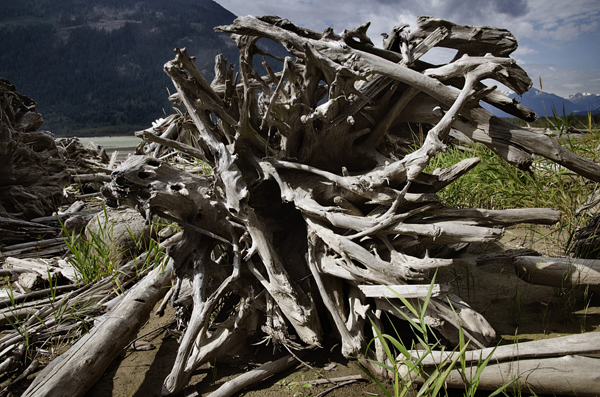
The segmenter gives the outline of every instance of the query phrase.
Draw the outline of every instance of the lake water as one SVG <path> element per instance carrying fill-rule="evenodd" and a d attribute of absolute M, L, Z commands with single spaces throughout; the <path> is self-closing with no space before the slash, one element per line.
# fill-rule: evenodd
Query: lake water
<path fill-rule="evenodd" d="M 86 147 L 90 141 L 102 146 L 106 151 L 109 156 L 111 156 L 113 152 L 118 151 L 119 153 L 117 159 L 119 161 L 125 160 L 130 153 L 132 153 L 141 140 L 141 139 L 134 136 L 107 136 L 103 137 L 78 138 L 84 147 Z"/>
<path fill-rule="evenodd" d="M 103 137 L 78 138 L 85 148 L 90 141 L 102 146 L 109 152 L 120 151 L 133 151 L 140 141 L 140 138 L 133 136 L 107 136 Z"/>

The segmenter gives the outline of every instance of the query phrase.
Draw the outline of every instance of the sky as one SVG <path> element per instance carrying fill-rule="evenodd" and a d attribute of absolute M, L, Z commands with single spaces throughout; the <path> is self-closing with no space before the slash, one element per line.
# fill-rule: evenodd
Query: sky
<path fill-rule="evenodd" d="M 378 48 L 382 46 L 382 33 L 390 33 L 393 27 L 401 23 L 409 23 L 412 29 L 416 29 L 416 16 L 421 15 L 435 16 L 460 24 L 480 26 L 491 26 L 510 30 L 518 40 L 519 48 L 511 55 L 529 75 L 535 88 L 564 97 L 580 92 L 600 94 L 600 0 L 275 0 L 215 0 L 222 6 L 238 16 L 253 15 L 275 15 L 288 19 L 297 25 L 320 31 L 331 26 L 337 34 L 366 22 L 371 22 L 368 35 Z M 435 63 L 448 62 L 452 56 L 451 52 L 442 50 L 428 55 L 424 60 Z"/>

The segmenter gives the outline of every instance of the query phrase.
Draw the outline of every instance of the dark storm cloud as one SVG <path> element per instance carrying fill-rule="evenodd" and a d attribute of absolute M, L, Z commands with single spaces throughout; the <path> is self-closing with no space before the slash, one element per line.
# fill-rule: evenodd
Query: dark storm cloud
<path fill-rule="evenodd" d="M 528 4 L 527 0 L 497 0 L 493 2 L 495 9 L 499 12 L 514 17 L 525 15 L 529 10 Z"/>

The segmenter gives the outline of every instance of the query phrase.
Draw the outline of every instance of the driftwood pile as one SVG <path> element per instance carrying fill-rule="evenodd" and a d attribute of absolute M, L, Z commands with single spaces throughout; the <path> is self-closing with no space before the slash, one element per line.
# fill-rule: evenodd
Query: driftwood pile
<path fill-rule="evenodd" d="M 85 149 L 77 138 L 60 139 L 55 140 L 54 135 L 47 131 L 39 130 L 43 122 L 41 114 L 37 113 L 37 104 L 29 98 L 17 92 L 15 86 L 5 79 L 0 78 L 0 240 L 3 245 L 28 242 L 34 240 L 57 237 L 61 229 L 56 216 L 52 216 L 61 205 L 69 204 L 81 199 L 83 194 L 97 194 L 102 184 L 110 179 L 109 160 L 104 150 L 96 145 Z M 77 190 L 69 189 L 73 184 L 77 185 Z M 60 214 L 63 221 L 70 217 Z M 72 209 L 68 212 L 78 212 Z"/>
<path fill-rule="evenodd" d="M 89 203 L 90 199 L 100 196 L 99 190 L 104 182 L 109 181 L 115 159 L 109 159 L 104 149 L 96 145 L 84 148 L 77 138 L 55 139 L 53 134 L 39 129 L 44 122 L 33 100 L 17 92 L 15 86 L 5 79 L 0 79 L 0 272 L 3 278 L 0 294 L 0 326 L 3 330 L 0 339 L 0 376 L 26 371 L 13 384 L 33 371 L 39 363 L 31 357 L 54 356 L 58 353 L 51 348 L 71 339 L 92 325 L 94 317 L 102 314 L 107 310 L 101 305 L 115 297 L 119 285 L 126 285 L 139 277 L 131 263 L 117 278 L 81 287 L 71 261 L 62 255 L 68 250 L 64 237 L 63 225 L 67 233 L 82 232 L 90 218 L 100 210 Z M 96 207 L 102 203 L 96 199 Z"/>
<path fill-rule="evenodd" d="M 479 158 L 465 160 L 449 168 L 425 172 L 430 160 L 445 148 L 450 136 L 482 143 L 510 163 L 527 170 L 535 155 L 544 156 L 593 181 L 600 181 L 600 165 L 571 153 L 547 136 L 519 128 L 496 118 L 478 104 L 482 101 L 528 121 L 536 114 L 480 81 L 493 78 L 521 94 L 532 86 L 530 78 L 509 56 L 518 45 L 507 29 L 461 26 L 435 18 L 421 16 L 412 34 L 405 25 L 396 27 L 379 50 L 367 36 L 368 24 L 336 35 L 330 28 L 322 33 L 299 27 L 282 18 L 247 16 L 216 30 L 231 34 L 240 51 L 239 74 L 221 57 L 216 58 L 215 79 L 208 84 L 184 49 L 175 49 L 176 57 L 164 66 L 178 91 L 169 98 L 187 112 L 168 117 L 140 134 L 146 142 L 137 149 L 141 155 L 131 157 L 112 173 L 112 181 L 102 188 L 107 204 L 135 206 L 150 222 L 155 216 L 177 223 L 184 232 L 168 244 L 169 263 L 145 276 L 108 318 L 43 371 L 23 395 L 84 395 L 135 333 L 174 275 L 169 297 L 185 330 L 173 368 L 163 385 L 164 396 L 181 391 L 199 366 L 221 356 L 235 354 L 237 346 L 263 341 L 297 351 L 319 347 L 326 331 L 338 333 L 344 355 L 386 360 L 381 346 L 366 354 L 366 341 L 374 334 L 372 323 L 386 333 L 385 313 L 400 321 L 404 318 L 390 305 L 389 290 L 394 289 L 418 305 L 436 268 L 453 265 L 452 259 L 428 256 L 431 248 L 453 244 L 494 242 L 503 236 L 503 228 L 520 223 L 554 224 L 561 215 L 553 209 L 491 210 L 445 208 L 435 194 L 477 165 Z M 483 316 L 437 284 L 424 320 L 451 344 L 458 343 L 460 326 L 473 347 L 485 348 L 495 342 L 495 332 Z M 435 46 L 457 49 L 456 58 L 442 66 L 428 64 L 418 59 Z M 260 37 L 282 44 L 291 56 L 282 59 L 266 54 L 255 46 Z M 501 370 L 486 381 L 493 388 L 523 374 Z M 231 381 L 213 395 L 224 396 L 247 385 L 248 376 Z M 278 59 L 280 71 L 264 61 L 264 77 L 252 66 L 255 55 Z M 572 386 L 578 395 L 593 395 L 588 386 Z M 538 390 L 526 376 L 524 387 Z M 388 375 L 380 367 L 371 368 L 381 376 Z M 554 355 L 570 354 L 569 349 L 556 350 Z M 542 392 L 570 393 L 562 388 Z"/>

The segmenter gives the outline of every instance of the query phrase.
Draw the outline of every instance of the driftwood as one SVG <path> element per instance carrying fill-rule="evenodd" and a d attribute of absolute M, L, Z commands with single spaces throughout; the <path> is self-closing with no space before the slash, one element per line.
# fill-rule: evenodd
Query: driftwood
<path fill-rule="evenodd" d="M 596 333 L 581 334 L 494 347 L 469 351 L 461 358 L 466 364 L 465 378 L 462 378 L 458 370 L 451 371 L 446 383 L 448 387 L 463 388 L 465 379 L 468 382 L 472 380 L 476 371 L 476 366 L 491 356 L 489 363 L 482 372 L 478 389 L 483 390 L 496 390 L 513 381 L 506 391 L 518 390 L 540 394 L 552 393 L 556 395 L 597 396 L 597 374 L 600 368 L 600 361 L 596 358 L 581 357 L 576 355 L 588 355 L 600 353 L 600 334 Z M 418 361 L 428 371 L 427 367 L 438 366 L 444 362 L 448 363 L 455 358 L 456 352 L 433 351 L 429 353 L 422 351 L 412 351 L 412 359 Z M 416 381 L 424 382 L 424 378 Z"/>
<path fill-rule="evenodd" d="M 73 202 L 79 193 L 88 193 L 98 192 L 103 182 L 108 181 L 111 170 L 107 166 L 109 160 L 104 149 L 96 144 L 84 149 L 77 138 L 55 139 L 53 134 L 47 131 L 38 130 L 43 124 L 42 116 L 37 111 L 37 104 L 31 99 L 18 93 L 13 85 L 5 79 L 0 78 L 0 244 L 5 245 L 32 241 L 37 239 L 56 237 L 61 228 L 55 215 L 61 205 Z M 72 184 L 77 184 L 78 194 L 65 194 Z M 62 216 L 64 222 L 70 216 Z"/>
<path fill-rule="evenodd" d="M 523 342 L 512 345 L 505 345 L 481 349 L 473 350 L 465 352 L 464 359 L 466 363 L 474 363 L 485 360 L 491 355 L 490 364 L 509 361 L 518 361 L 523 359 L 557 357 L 561 356 L 595 354 L 600 353 L 600 333 L 585 333 L 581 334 L 533 341 Z M 429 366 L 441 364 L 449 359 L 453 359 L 456 353 L 452 352 L 433 351 L 431 354 L 427 354 L 423 351 L 418 350 L 413 352 L 413 356 L 414 360 L 419 360 L 423 366 Z"/>
<path fill-rule="evenodd" d="M 239 391 L 254 383 L 256 383 L 274 374 L 285 370 L 298 363 L 297 358 L 290 354 L 286 356 L 248 372 L 238 377 L 232 382 L 228 382 L 213 392 L 210 396 L 217 397 L 228 397 L 233 395 Z"/>
<path fill-rule="evenodd" d="M 268 340 L 297 349 L 319 343 L 322 336 L 319 311 L 327 311 L 342 342 L 342 352 L 348 356 L 365 355 L 365 333 L 370 321 L 383 311 L 395 312 L 380 297 L 371 302 L 367 296 L 382 297 L 391 285 L 418 301 L 423 292 L 407 292 L 410 283 L 428 284 L 428 275 L 435 268 L 452 265 L 452 260 L 428 257 L 427 248 L 434 245 L 497 241 L 506 226 L 522 223 L 553 224 L 561 216 L 557 211 L 542 209 L 492 211 L 444 208 L 437 204 L 437 192 L 477 165 L 478 159 L 462 162 L 446 170 L 424 173 L 430 159 L 446 147 L 445 140 L 456 129 L 523 169 L 529 167 L 534 154 L 545 156 L 591 179 L 600 181 L 600 166 L 559 146 L 550 138 L 502 122 L 477 105 L 481 99 L 530 120 L 533 113 L 482 85 L 481 79 L 493 78 L 521 93 L 531 88 L 531 80 L 508 56 L 517 46 L 509 31 L 490 28 L 475 29 L 429 18 L 421 18 L 416 32 L 407 36 L 399 27 L 386 40 L 385 49 L 375 49 L 366 35 L 367 25 L 336 35 L 333 31 L 315 32 L 276 17 L 243 17 L 216 30 L 230 33 L 240 49 L 240 78 L 238 83 L 222 57 L 216 58 L 216 77 L 209 85 L 184 49 L 176 51 L 176 58 L 164 66 L 178 91 L 170 99 L 187 110 L 187 114 L 170 116 L 139 134 L 145 140 L 137 149 L 142 156 L 131 157 L 112 174 L 112 182 L 102 190 L 109 204 L 127 204 L 177 223 L 185 230 L 181 242 L 171 248 L 177 282 L 171 301 L 178 301 L 177 285 L 191 279 L 194 290 L 191 299 L 179 300 L 192 305 L 192 313 L 172 371 L 164 384 L 163 395 L 178 392 L 188 383 L 191 373 L 221 346 L 229 346 L 241 336 L 235 324 L 244 318 L 236 313 L 222 325 L 211 324 L 209 317 L 224 294 L 233 294 L 241 306 L 249 305 L 265 316 L 260 330 Z M 431 298 L 426 321 L 451 341 L 458 342 L 458 324 L 475 347 L 493 343 L 496 334 L 486 320 L 454 295 Z M 254 46 L 260 36 L 282 44 L 293 57 L 283 58 L 279 73 L 266 61 L 264 78 L 253 67 L 253 56 L 263 53 Z M 435 45 L 460 49 L 455 61 L 437 68 L 417 59 Z M 412 141 L 409 123 L 425 123 L 428 132 L 419 149 L 409 154 L 406 148 Z M 265 290 L 264 303 L 256 307 L 256 292 Z M 466 39 L 477 30 L 481 40 Z M 254 324 L 247 334 L 260 332 Z M 320 295 L 320 305 L 310 296 Z"/>
<path fill-rule="evenodd" d="M 46 131 L 36 131 L 43 123 L 42 116 L 36 112 L 37 104 L 28 97 L 18 94 L 14 86 L 4 79 L 0 79 L 0 168 L 0 216 L 25 220 L 51 214 L 63 200 L 62 190 L 69 182 L 69 175 L 66 171 L 66 165 L 60 154 L 52 134 Z"/>
<path fill-rule="evenodd" d="M 124 292 L 139 278 L 143 277 L 148 271 L 141 268 L 146 264 L 160 259 L 155 256 L 162 253 L 158 250 L 146 252 L 119 269 L 115 274 L 91 284 L 81 286 L 75 285 L 57 286 L 56 282 L 46 289 L 18 295 L 14 294 L 0 302 L 0 325 L 5 326 L 11 324 L 10 331 L 3 331 L 3 336 L 0 340 L 0 361 L 4 364 L 3 373 L 12 370 L 18 361 L 13 354 L 23 342 L 26 335 L 29 349 L 36 350 L 37 354 L 48 355 L 49 353 L 39 348 L 51 341 L 58 341 L 74 337 L 89 327 L 94 318 L 102 315 L 113 306 L 114 299 L 119 293 L 122 298 Z M 5 266 L 12 264 L 28 266 L 37 273 L 40 264 L 30 260 L 14 259 L 9 258 Z M 161 243 L 164 248 L 176 240 L 182 235 L 178 234 Z M 47 260 L 48 264 L 52 264 L 52 260 Z M 171 276 L 165 276 L 168 282 Z M 156 292 L 162 294 L 164 289 Z M 113 315 L 109 310 L 108 315 Z M 115 335 L 109 335 L 110 339 Z"/>
<path fill-rule="evenodd" d="M 171 271 L 171 262 L 166 266 L 157 268 L 137 284 L 123 299 L 117 308 L 113 309 L 110 316 L 99 325 L 95 327 L 65 353 L 56 359 L 39 374 L 36 379 L 25 392 L 23 396 L 45 395 L 62 396 L 82 395 L 101 377 L 105 370 L 112 361 L 133 339 L 141 326 L 145 323 L 155 305 L 166 292 L 165 287 L 170 283 Z"/>
<path fill-rule="evenodd" d="M 587 289 L 594 292 L 600 292 L 600 261 L 589 259 L 558 258 L 527 256 L 521 256 L 514 259 L 515 270 L 520 278 L 532 284 L 549 286 L 568 289 L 574 288 Z"/>
<path fill-rule="evenodd" d="M 478 385 L 478 390 L 496 390 L 507 384 L 513 382 L 506 388 L 506 392 L 522 392 L 540 395 L 545 394 L 571 396 L 597 397 L 598 393 L 598 373 L 600 369 L 600 359 L 580 356 L 564 356 L 564 357 L 533 360 L 521 360 L 513 362 L 506 362 L 497 364 L 491 363 L 481 372 Z M 477 368 L 468 366 L 464 374 L 456 370 L 452 370 L 446 379 L 445 386 L 451 388 L 465 388 L 465 379 L 468 385 L 474 379 Z"/>
<path fill-rule="evenodd" d="M 428 250 L 439 245 L 494 242 L 502 237 L 505 226 L 521 223 L 553 224 L 561 214 L 547 209 L 505 210 L 453 209 L 439 205 L 436 193 L 478 165 L 479 159 L 468 159 L 446 169 L 424 172 L 433 156 L 445 150 L 448 138 L 455 130 L 483 144 L 514 165 L 527 170 L 535 155 L 542 155 L 590 179 L 600 181 L 600 166 L 557 145 L 552 139 L 503 122 L 478 105 L 482 100 L 527 120 L 534 118 L 531 111 L 484 86 L 482 79 L 495 79 L 521 94 L 531 88 L 531 80 L 509 55 L 516 47 L 516 39 L 506 30 L 486 27 L 472 28 L 433 18 L 420 17 L 416 31 L 410 34 L 400 25 L 386 39 L 384 49 L 375 48 L 366 33 L 368 24 L 336 34 L 331 29 L 317 32 L 297 26 L 279 17 L 245 17 L 216 30 L 231 34 L 240 51 L 239 77 L 222 56 L 216 58 L 215 79 L 209 84 L 184 49 L 175 49 L 176 57 L 164 66 L 178 91 L 169 98 L 187 112 L 168 116 L 139 134 L 144 140 L 133 155 L 116 169 L 102 191 L 109 206 L 128 205 L 140 211 L 149 223 L 153 215 L 178 224 L 183 231 L 181 239 L 168 248 L 175 283 L 170 298 L 181 324 L 187 324 L 171 373 L 163 382 L 163 396 L 181 392 L 199 366 L 221 355 L 235 354 L 237 346 L 261 340 L 295 350 L 311 349 L 322 341 L 324 319 L 338 333 L 344 356 L 386 359 L 381 344 L 372 352 L 365 352 L 367 336 L 373 333 L 371 321 L 383 332 L 382 312 L 390 312 L 393 323 L 405 319 L 385 297 L 390 286 L 419 306 L 436 268 L 452 266 L 452 259 L 431 257 Z M 117 329 L 108 319 L 76 347 L 71 355 L 54 365 L 30 387 L 26 395 L 48 395 L 63 378 L 62 388 L 77 378 L 82 385 L 68 390 L 74 395 L 89 387 L 102 371 L 100 363 L 108 362 L 119 348 L 102 351 L 86 346 L 104 346 L 111 335 L 107 330 L 127 329 L 118 340 L 120 347 L 140 325 L 120 321 Z M 441 285 L 430 300 L 423 320 L 451 343 L 458 343 L 460 327 L 471 346 L 483 348 L 495 342 L 495 332 L 486 319 Z M 428 65 L 418 59 L 435 45 L 459 49 L 458 57 L 444 66 Z M 268 55 L 255 46 L 260 37 L 280 43 L 291 56 L 283 58 Z M 254 68 L 256 56 L 279 60 L 278 64 L 264 60 L 264 77 Z M 224 385 L 223 390 L 238 390 L 248 384 L 243 378 Z M 418 142 L 411 130 L 421 127 L 426 139 Z M 406 315 L 413 316 L 398 300 L 391 303 Z M 102 166 L 86 161 L 93 170 L 101 171 Z"/>

